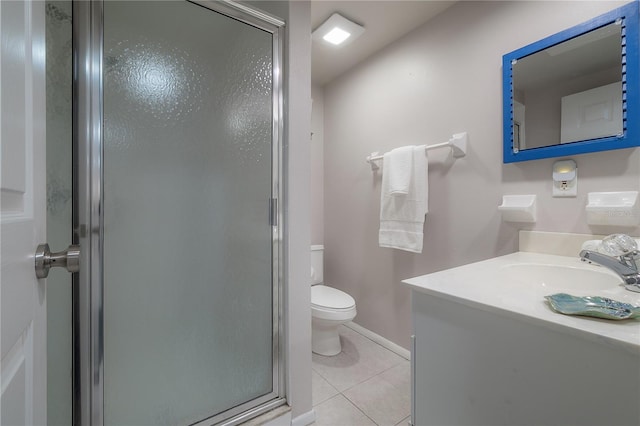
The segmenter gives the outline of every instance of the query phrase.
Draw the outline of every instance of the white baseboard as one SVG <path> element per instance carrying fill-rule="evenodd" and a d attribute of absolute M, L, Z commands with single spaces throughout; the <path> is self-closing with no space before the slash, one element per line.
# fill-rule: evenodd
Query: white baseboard
<path fill-rule="evenodd" d="M 263 423 L 263 426 L 288 426 L 292 424 L 291 417 L 291 412 L 290 410 L 285 413 L 268 421 L 265 423 Z"/>
<path fill-rule="evenodd" d="M 291 407 L 286 404 L 285 405 L 281 405 L 245 422 L 241 423 L 244 426 L 290 426 L 291 422 Z"/>
<path fill-rule="evenodd" d="M 316 417 L 315 412 L 313 409 L 309 411 L 298 416 L 291 421 L 291 426 L 306 426 L 311 424 L 315 421 Z"/>
<path fill-rule="evenodd" d="M 350 322 L 343 325 L 359 333 L 389 350 L 406 359 L 410 361 L 410 351 L 373 332 L 353 322 Z"/>

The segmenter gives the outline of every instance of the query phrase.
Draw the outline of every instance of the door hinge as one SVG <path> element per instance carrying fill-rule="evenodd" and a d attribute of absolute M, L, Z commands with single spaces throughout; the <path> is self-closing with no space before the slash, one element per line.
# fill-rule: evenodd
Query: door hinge
<path fill-rule="evenodd" d="M 273 226 L 278 226 L 278 199 L 274 198 L 270 198 L 269 201 L 269 209 L 270 213 L 269 216 L 270 225 Z"/>

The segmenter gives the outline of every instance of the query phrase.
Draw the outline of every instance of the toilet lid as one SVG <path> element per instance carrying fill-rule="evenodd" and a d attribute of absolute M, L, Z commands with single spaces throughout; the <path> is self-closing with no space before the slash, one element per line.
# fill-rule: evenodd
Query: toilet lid
<path fill-rule="evenodd" d="M 355 300 L 348 294 L 340 290 L 323 285 L 316 285 L 311 287 L 311 304 L 320 308 L 341 309 L 349 309 L 355 306 Z"/>

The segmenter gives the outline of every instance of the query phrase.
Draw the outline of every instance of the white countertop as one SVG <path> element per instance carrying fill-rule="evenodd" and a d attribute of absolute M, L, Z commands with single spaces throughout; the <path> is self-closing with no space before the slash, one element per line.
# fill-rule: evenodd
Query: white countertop
<path fill-rule="evenodd" d="M 532 285 L 524 276 L 523 280 L 508 278 L 502 273 L 508 265 L 521 264 L 555 265 L 565 267 L 591 270 L 600 274 L 604 273 L 617 278 L 615 274 L 605 268 L 584 263 L 579 258 L 526 252 L 518 252 L 401 281 L 415 291 L 454 301 L 483 310 L 501 314 L 586 338 L 603 343 L 616 345 L 640 355 L 640 319 L 617 321 L 577 316 L 564 315 L 554 312 L 547 303 L 543 296 L 559 293 L 567 293 L 576 296 L 603 296 L 640 307 L 640 294 L 629 291 L 618 285 L 601 290 L 579 289 L 574 282 L 571 288 L 550 287 L 542 283 Z"/>

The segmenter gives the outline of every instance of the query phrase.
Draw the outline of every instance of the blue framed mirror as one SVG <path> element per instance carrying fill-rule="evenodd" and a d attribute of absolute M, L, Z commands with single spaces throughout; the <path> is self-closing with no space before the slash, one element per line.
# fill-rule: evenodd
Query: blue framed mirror
<path fill-rule="evenodd" d="M 638 0 L 576 26 L 521 48 L 503 56 L 503 162 L 507 163 L 565 156 L 640 146 L 640 132 L 639 5 Z"/>

